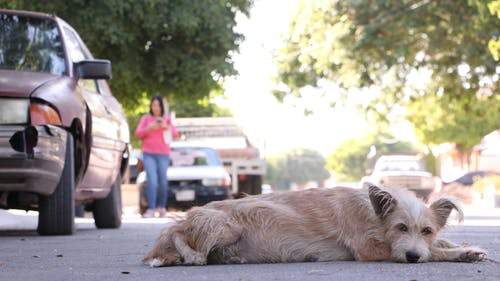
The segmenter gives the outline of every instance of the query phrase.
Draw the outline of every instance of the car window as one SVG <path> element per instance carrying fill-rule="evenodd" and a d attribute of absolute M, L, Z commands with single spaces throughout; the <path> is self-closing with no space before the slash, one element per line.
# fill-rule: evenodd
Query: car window
<path fill-rule="evenodd" d="M 81 45 L 77 35 L 70 29 L 65 26 L 63 29 L 67 39 L 67 45 L 66 47 L 73 63 L 81 61 L 89 58 L 85 53 Z M 85 79 L 80 79 L 78 82 L 81 87 L 86 90 L 94 92 L 98 92 L 97 84 L 95 80 Z"/>
<path fill-rule="evenodd" d="M 71 58 L 72 62 L 74 63 L 88 58 L 85 54 L 84 50 L 81 46 L 77 36 L 74 32 L 66 27 L 63 28 L 63 29 L 67 39 L 67 46 L 66 46 Z"/>
<path fill-rule="evenodd" d="M 0 69 L 18 70 L 22 71 L 43 72 L 59 75 L 63 75 L 67 74 L 64 51 L 59 29 L 54 21 L 46 19 L 33 18 L 6 14 L 0 14 Z"/>
<path fill-rule="evenodd" d="M 388 160 L 378 163 L 377 167 L 375 167 L 375 170 L 380 171 L 425 171 L 425 169 L 424 164 L 417 160 L 401 160 L 397 159 L 399 160 Z"/>
<path fill-rule="evenodd" d="M 231 136 L 228 134 L 232 133 L 228 130 L 225 130 L 226 135 L 223 137 L 218 137 L 214 135 L 210 135 L 210 137 L 203 136 L 198 134 L 203 132 L 189 132 L 190 137 L 206 144 L 211 147 L 216 149 L 223 148 L 244 148 L 248 147 L 247 139 L 243 136 Z"/>
<path fill-rule="evenodd" d="M 96 80 L 97 82 L 98 88 L 100 93 L 104 96 L 110 96 L 112 95 L 108 85 L 107 84 L 105 80 Z"/>
<path fill-rule="evenodd" d="M 85 79 L 79 79 L 78 82 L 79 86 L 86 90 L 91 91 L 97 93 L 98 93 L 98 88 L 97 90 L 96 82 L 95 80 Z"/>
<path fill-rule="evenodd" d="M 214 151 L 206 148 L 173 148 L 170 154 L 171 162 L 171 166 L 175 167 L 186 166 L 207 166 L 220 165 L 220 162 L 217 157 Z"/>

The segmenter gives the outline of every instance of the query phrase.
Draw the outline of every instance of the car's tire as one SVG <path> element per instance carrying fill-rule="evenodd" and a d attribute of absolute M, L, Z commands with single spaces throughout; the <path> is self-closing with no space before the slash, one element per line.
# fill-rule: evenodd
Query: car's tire
<path fill-rule="evenodd" d="M 75 231 L 75 224 L 74 220 L 75 204 L 74 198 L 75 186 L 73 138 L 71 134 L 67 133 L 65 160 L 64 166 L 60 180 L 54 192 L 50 195 L 47 196 L 39 195 L 39 211 L 37 232 L 41 235 L 72 235 Z"/>
<path fill-rule="evenodd" d="M 75 217 L 81 218 L 85 217 L 85 206 L 82 204 L 75 206 Z"/>
<path fill-rule="evenodd" d="M 111 190 L 107 197 L 102 199 L 98 199 L 94 201 L 92 210 L 95 223 L 97 228 L 118 228 L 121 226 L 122 218 L 122 207 L 121 188 L 121 184 L 122 180 L 120 174 L 118 174 L 111 188 Z"/>
<path fill-rule="evenodd" d="M 146 185 L 144 184 L 140 184 L 138 190 L 139 188 L 139 213 L 142 215 L 147 211 L 148 207 L 148 202 L 146 194 Z"/>

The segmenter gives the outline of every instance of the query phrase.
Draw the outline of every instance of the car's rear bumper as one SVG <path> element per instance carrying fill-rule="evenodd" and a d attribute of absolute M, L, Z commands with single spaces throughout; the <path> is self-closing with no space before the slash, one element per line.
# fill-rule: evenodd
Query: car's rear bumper
<path fill-rule="evenodd" d="M 54 191 L 59 181 L 64 165 L 67 131 L 62 128 L 53 126 L 42 126 L 30 127 L 35 129 L 36 143 L 31 149 L 27 148 L 26 143 L 22 143 L 23 138 L 25 141 L 26 126 L 14 126 L 0 125 L 0 191 L 22 192 L 31 192 L 44 195 L 49 195 Z M 33 143 L 33 136 L 31 136 L 31 142 Z"/>
<path fill-rule="evenodd" d="M 415 192 L 416 195 L 420 197 L 425 199 L 429 198 L 430 194 L 435 190 L 433 189 L 429 189 L 430 188 L 426 189 L 408 189 L 411 191 Z"/>
<path fill-rule="evenodd" d="M 205 186 L 201 185 L 179 186 L 175 186 L 170 185 L 168 195 L 168 205 L 171 206 L 183 206 L 181 207 L 198 206 L 203 205 L 212 201 L 216 201 L 228 199 L 230 194 L 229 187 L 225 186 Z M 184 191 L 190 191 L 188 190 L 194 191 L 194 196 L 193 200 L 188 200 L 188 198 L 180 199 L 177 193 Z"/>

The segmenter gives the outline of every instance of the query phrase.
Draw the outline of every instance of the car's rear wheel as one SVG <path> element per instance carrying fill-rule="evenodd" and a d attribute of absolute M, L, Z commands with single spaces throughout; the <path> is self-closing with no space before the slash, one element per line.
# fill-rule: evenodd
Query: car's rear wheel
<path fill-rule="evenodd" d="M 37 232 L 41 235 L 70 235 L 74 233 L 75 229 L 74 217 L 75 207 L 74 197 L 75 181 L 74 167 L 73 138 L 71 134 L 67 133 L 66 147 L 65 162 L 60 181 L 53 194 L 46 196 L 39 195 L 39 211 Z"/>
<path fill-rule="evenodd" d="M 148 208 L 148 203 L 146 193 L 146 185 L 144 184 L 140 184 L 139 187 L 139 211 L 142 216 L 146 211 Z"/>
<path fill-rule="evenodd" d="M 122 210 L 121 189 L 121 185 L 122 179 L 119 173 L 113 184 L 110 192 L 107 197 L 103 199 L 99 199 L 94 201 L 92 211 L 94 216 L 95 224 L 97 228 L 118 228 L 121 226 L 122 218 Z"/>

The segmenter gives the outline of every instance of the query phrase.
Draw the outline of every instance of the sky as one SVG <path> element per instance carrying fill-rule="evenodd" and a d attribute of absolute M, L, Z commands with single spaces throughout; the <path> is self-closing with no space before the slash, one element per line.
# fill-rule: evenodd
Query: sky
<path fill-rule="evenodd" d="M 274 84 L 272 77 L 276 72 L 272 59 L 272 52 L 279 48 L 283 34 L 287 33 L 290 17 L 298 0 L 257 0 L 251 11 L 250 19 L 240 14 L 237 19 L 237 31 L 244 34 L 245 40 L 240 46 L 240 53 L 232 57 L 239 75 L 225 82 L 225 99 L 214 100 L 218 105 L 229 108 L 232 112 L 237 122 L 243 129 L 249 137 L 253 144 L 259 147 L 263 156 L 273 156 L 294 148 L 302 148 L 313 149 L 328 157 L 339 144 L 349 139 L 360 136 L 369 129 L 362 114 L 356 111 L 353 107 L 342 109 L 334 109 L 329 106 L 334 93 L 325 98 L 312 92 L 307 99 L 297 101 L 295 105 L 289 104 L 279 104 L 271 94 Z M 315 113 L 308 116 L 303 116 L 303 104 L 313 108 Z"/>

